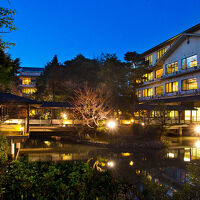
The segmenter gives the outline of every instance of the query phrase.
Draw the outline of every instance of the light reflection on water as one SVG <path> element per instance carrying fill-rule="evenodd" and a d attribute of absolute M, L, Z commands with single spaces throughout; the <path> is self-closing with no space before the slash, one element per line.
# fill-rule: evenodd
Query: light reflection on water
<path fill-rule="evenodd" d="M 200 148 L 197 148 L 195 145 L 199 138 L 193 138 L 167 138 L 169 145 L 168 149 L 160 150 L 142 149 L 123 152 L 123 149 L 118 150 L 85 145 L 65 143 L 60 141 L 53 140 L 29 139 L 23 142 L 19 145 L 20 141 L 13 141 L 14 146 L 12 147 L 16 150 L 20 148 L 18 155 L 21 156 L 26 155 L 29 161 L 54 161 L 52 162 L 61 161 L 88 161 L 91 165 L 98 161 L 104 169 L 110 168 L 115 176 L 119 176 L 132 183 L 137 183 L 141 173 L 143 173 L 151 180 L 159 184 L 167 184 L 171 183 L 174 187 L 178 187 L 180 184 L 185 183 L 187 175 L 186 166 L 187 163 L 200 158 Z"/>

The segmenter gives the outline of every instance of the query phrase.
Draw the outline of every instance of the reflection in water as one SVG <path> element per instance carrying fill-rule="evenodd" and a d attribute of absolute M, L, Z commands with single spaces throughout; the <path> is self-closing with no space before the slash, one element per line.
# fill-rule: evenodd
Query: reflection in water
<path fill-rule="evenodd" d="M 11 140 L 10 145 L 10 152 L 14 158 L 15 157 L 26 155 L 29 161 L 69 161 L 76 160 L 89 161 L 94 164 L 97 160 L 101 164 L 101 168 L 109 168 L 115 176 L 123 178 L 130 183 L 137 184 L 142 174 L 144 174 L 150 180 L 158 184 L 170 185 L 177 189 L 182 184 L 186 182 L 187 173 L 186 168 L 186 164 L 194 160 L 200 159 L 200 149 L 198 145 L 195 145 L 199 138 L 178 138 L 170 138 L 169 140 L 171 144 L 168 149 L 160 150 L 141 149 L 128 152 L 124 152 L 122 148 L 117 150 L 77 144 L 64 143 L 60 141 L 34 139 L 29 139 L 25 141 Z"/>

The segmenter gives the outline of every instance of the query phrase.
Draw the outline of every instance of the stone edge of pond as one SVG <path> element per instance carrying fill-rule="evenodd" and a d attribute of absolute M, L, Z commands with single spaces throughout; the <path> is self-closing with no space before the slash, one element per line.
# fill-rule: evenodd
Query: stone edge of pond
<path fill-rule="evenodd" d="M 117 148 L 132 149 L 162 149 L 166 147 L 167 146 L 163 143 L 158 141 L 138 142 L 130 143 L 121 142 L 123 143 L 112 143 L 96 141 L 82 140 L 80 139 L 72 140 L 70 138 L 70 142 L 77 143 L 75 144 L 89 145 L 98 147 L 107 148 L 114 148 L 119 149 Z M 69 140 L 68 138 L 63 138 L 60 140 L 65 141 L 69 141 Z"/>

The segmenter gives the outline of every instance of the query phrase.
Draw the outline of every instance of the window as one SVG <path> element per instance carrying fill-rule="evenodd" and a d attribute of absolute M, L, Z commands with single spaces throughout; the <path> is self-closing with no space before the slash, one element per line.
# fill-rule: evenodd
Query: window
<path fill-rule="evenodd" d="M 152 55 L 149 55 L 145 57 L 145 61 L 149 61 L 149 64 L 151 67 L 152 63 Z"/>
<path fill-rule="evenodd" d="M 157 52 L 157 59 L 159 59 L 163 56 L 166 51 L 166 48 L 164 48 L 160 50 Z"/>
<path fill-rule="evenodd" d="M 178 62 L 174 62 L 174 63 L 167 64 L 166 67 L 166 74 L 170 74 L 174 72 L 178 71 Z"/>
<path fill-rule="evenodd" d="M 155 87 L 155 92 L 156 96 L 162 95 L 163 93 L 163 86 L 157 86 L 159 87 Z"/>
<path fill-rule="evenodd" d="M 158 70 L 156 70 L 156 78 L 161 78 L 161 77 L 163 74 L 163 68 L 162 68 Z"/>
<path fill-rule="evenodd" d="M 153 80 L 153 72 L 151 72 L 147 74 L 144 74 L 143 78 L 143 82 L 147 82 L 148 81 Z"/>
<path fill-rule="evenodd" d="M 181 68 L 184 69 L 193 68 L 191 67 L 196 67 L 197 65 L 197 55 L 192 56 L 187 58 L 182 59 L 182 64 Z"/>
<path fill-rule="evenodd" d="M 22 85 L 29 85 L 31 82 L 31 78 L 22 78 Z"/>
<path fill-rule="evenodd" d="M 139 90 L 137 92 L 136 90 L 136 95 L 139 99 L 141 96 L 141 91 Z"/>
<path fill-rule="evenodd" d="M 184 91 L 197 89 L 197 82 L 196 78 L 192 78 L 194 79 L 190 79 L 182 80 L 182 90 Z"/>
<path fill-rule="evenodd" d="M 22 92 L 25 94 L 32 94 L 36 92 L 36 88 L 23 88 Z"/>
<path fill-rule="evenodd" d="M 148 97 L 153 96 L 153 89 L 151 88 L 147 88 L 149 89 L 143 89 L 143 97 Z"/>
<path fill-rule="evenodd" d="M 179 91 L 178 90 L 178 81 L 174 82 L 168 83 L 166 85 L 166 93 L 171 93 Z"/>

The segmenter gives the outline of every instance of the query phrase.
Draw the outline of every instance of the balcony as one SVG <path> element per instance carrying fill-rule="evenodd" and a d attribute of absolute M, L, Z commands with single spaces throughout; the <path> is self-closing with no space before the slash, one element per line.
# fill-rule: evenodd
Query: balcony
<path fill-rule="evenodd" d="M 165 93 L 161 95 L 157 96 L 153 95 L 155 96 L 147 97 L 140 97 L 139 100 L 142 101 L 146 101 L 156 99 L 166 98 L 179 97 L 188 96 L 195 95 L 199 95 L 200 93 L 200 89 L 193 89 L 195 90 L 181 91 L 169 93 Z"/>

